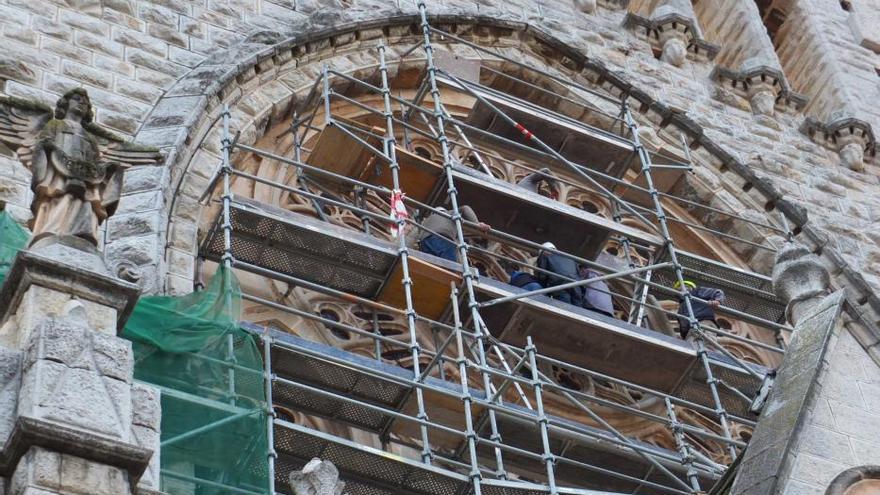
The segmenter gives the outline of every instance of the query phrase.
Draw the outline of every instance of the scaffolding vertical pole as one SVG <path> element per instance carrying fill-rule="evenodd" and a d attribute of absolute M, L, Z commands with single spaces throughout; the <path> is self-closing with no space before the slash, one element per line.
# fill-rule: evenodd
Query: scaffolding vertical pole
<path fill-rule="evenodd" d="M 702 330 L 694 312 L 690 293 L 685 286 L 683 271 L 677 255 L 677 249 L 671 236 L 666 219 L 665 211 L 661 203 L 659 195 L 652 178 L 652 165 L 651 158 L 641 142 L 638 131 L 638 126 L 635 122 L 625 100 L 622 106 L 627 125 L 630 130 L 635 148 L 640 160 L 648 191 L 651 197 L 664 243 L 669 255 L 681 292 L 681 296 L 686 309 L 691 332 L 695 332 L 698 356 L 702 363 L 706 376 L 706 382 L 710 390 L 724 437 L 728 442 L 728 449 L 732 459 L 736 459 L 737 455 L 735 446 L 731 443 L 731 437 L 727 414 L 720 397 L 717 386 L 717 381 L 714 377 L 709 360 Z"/>
<path fill-rule="evenodd" d="M 421 381 L 420 348 L 417 337 L 416 316 L 413 304 L 412 289 L 413 282 L 410 276 L 408 259 L 409 257 L 405 234 L 406 222 L 403 217 L 395 215 L 397 227 L 398 249 L 402 274 L 402 282 L 404 290 L 407 322 L 410 338 L 410 347 L 414 380 Z M 386 122 L 386 131 L 383 143 L 384 150 L 389 162 L 392 178 L 392 197 L 402 194 L 400 187 L 399 166 L 396 157 L 396 141 L 393 130 L 394 117 L 392 108 L 385 55 L 385 43 L 378 45 L 380 64 L 381 87 L 383 99 L 383 111 Z M 431 464 L 432 455 L 426 423 L 428 419 L 425 407 L 423 388 L 416 386 L 415 390 L 417 402 L 419 425 L 422 443 L 421 459 L 424 463 Z M 396 205 L 392 203 L 391 208 L 394 213 Z"/>
<path fill-rule="evenodd" d="M 231 174 L 232 172 L 230 158 L 232 141 L 230 138 L 229 130 L 230 114 L 228 104 L 224 104 L 223 108 L 222 119 L 223 132 L 221 140 L 222 150 L 222 157 L 221 172 L 223 175 L 223 193 L 222 198 L 223 220 L 222 228 L 224 237 L 224 253 L 221 260 L 223 265 L 227 270 L 231 269 L 233 262 L 231 237 L 232 233 L 231 215 L 230 211 L 231 205 Z"/>
<path fill-rule="evenodd" d="M 474 426 L 472 414 L 472 400 L 468 379 L 468 372 L 461 332 L 461 322 L 458 304 L 458 292 L 454 283 L 451 283 L 451 291 L 450 295 L 457 352 L 457 362 L 461 386 L 461 390 L 465 420 L 465 435 L 468 447 L 470 462 L 470 471 L 469 476 L 473 484 L 473 495 L 481 495 L 481 473 L 479 468 L 477 451 L 476 446 L 477 436 Z"/>
<path fill-rule="evenodd" d="M 700 493 L 701 489 L 697 472 L 694 466 L 694 459 L 685 438 L 682 426 L 678 421 L 674 407 L 669 397 L 665 397 L 665 403 L 667 414 L 671 423 L 671 428 L 676 445 L 682 458 L 682 463 L 686 469 L 686 475 L 691 484 L 692 489 L 694 493 Z"/>
<path fill-rule="evenodd" d="M 265 326 L 263 337 L 264 365 L 264 379 L 266 402 L 267 432 L 267 470 L 269 494 L 275 495 L 275 461 L 277 457 L 277 453 L 274 448 L 274 424 L 275 414 L 273 406 L 273 392 L 272 388 L 274 380 L 274 374 L 272 373 L 271 352 L 271 348 L 272 338 L 269 333 L 269 328 Z"/>
<path fill-rule="evenodd" d="M 543 450 L 543 458 L 546 468 L 549 490 L 551 495 L 555 495 L 558 493 L 555 480 L 554 457 L 550 447 L 548 427 L 548 419 L 545 413 L 544 409 L 541 378 L 537 368 L 536 349 L 533 343 L 531 336 L 527 336 L 527 345 L 525 350 L 528 355 L 529 364 L 532 375 L 532 386 L 534 391 L 537 417 L 537 421 L 540 431 Z"/>
<path fill-rule="evenodd" d="M 447 181 L 447 191 L 456 233 L 457 245 L 471 316 L 477 341 L 477 355 L 481 370 L 487 369 L 486 346 L 486 335 L 480 319 L 474 287 L 475 276 L 467 257 L 467 246 L 463 230 L 463 225 L 452 171 L 453 165 L 448 139 L 445 132 L 445 113 L 436 79 L 437 68 L 434 63 L 433 47 L 431 41 L 431 30 L 427 15 L 427 8 L 424 0 L 419 0 L 418 4 L 424 41 L 424 48 L 426 56 L 426 71 L 434 107 L 433 112 L 437 127 L 436 132 L 441 148 L 444 170 Z M 489 409 L 489 418 L 492 439 L 496 444 L 494 451 L 496 463 L 496 475 L 502 479 L 508 479 L 504 466 L 501 450 L 497 445 L 501 443 L 501 439 L 494 410 Z M 486 395 L 491 393 L 491 380 L 488 372 L 482 372 L 483 385 Z"/>

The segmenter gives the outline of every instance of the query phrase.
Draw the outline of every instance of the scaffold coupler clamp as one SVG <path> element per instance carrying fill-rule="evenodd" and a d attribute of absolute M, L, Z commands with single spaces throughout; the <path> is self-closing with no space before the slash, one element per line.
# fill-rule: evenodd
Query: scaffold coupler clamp
<path fill-rule="evenodd" d="M 770 393 L 774 385 L 776 376 L 776 371 L 774 370 L 769 372 L 764 377 L 760 389 L 752 402 L 749 409 L 750 412 L 756 415 L 760 413 L 766 403 Z"/>

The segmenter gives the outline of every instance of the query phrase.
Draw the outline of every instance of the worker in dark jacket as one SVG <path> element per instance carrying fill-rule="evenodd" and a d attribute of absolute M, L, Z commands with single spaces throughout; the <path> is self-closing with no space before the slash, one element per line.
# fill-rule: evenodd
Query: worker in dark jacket
<path fill-rule="evenodd" d="M 509 283 L 511 285 L 521 288 L 526 291 L 530 291 L 542 289 L 543 287 L 538 280 L 532 273 L 521 271 L 519 266 L 514 265 L 508 270 L 510 276 Z"/>
<path fill-rule="evenodd" d="M 691 296 L 691 305 L 695 319 L 699 322 L 701 327 L 718 328 L 715 316 L 715 310 L 724 302 L 725 296 L 722 290 L 705 287 L 699 287 L 695 282 L 688 280 L 684 280 L 684 286 Z M 696 335 L 690 334 L 690 325 L 687 308 L 683 297 L 680 296 L 679 313 L 679 331 L 682 338 L 688 340 L 693 340 Z M 676 282 L 673 286 L 676 290 L 681 288 L 680 282 Z"/>
<path fill-rule="evenodd" d="M 540 194 L 540 187 L 541 183 L 546 184 L 550 191 L 550 197 L 555 200 L 559 198 L 559 183 L 550 169 L 545 167 L 536 172 L 531 173 L 518 181 L 517 186 L 521 187 L 528 190 L 533 193 Z"/>
<path fill-rule="evenodd" d="M 444 207 L 436 207 L 437 212 L 432 212 L 423 222 L 424 229 L 416 229 L 415 233 L 411 234 L 416 242 L 420 251 L 452 261 L 457 261 L 457 246 L 451 239 L 457 239 L 455 222 L 449 217 L 450 213 Z M 463 219 L 469 222 L 477 223 L 479 231 L 486 232 L 490 230 L 490 226 L 479 221 L 472 208 L 466 205 L 461 205 L 459 210 Z"/>
<path fill-rule="evenodd" d="M 536 263 L 537 267 L 542 270 L 537 273 L 536 277 L 543 287 L 548 288 L 578 280 L 579 278 L 577 262 L 570 258 L 557 253 L 541 250 Z M 582 304 L 582 291 L 580 287 L 575 287 L 551 293 L 550 297 L 560 301 L 579 306 Z M 549 249 L 556 249 L 554 244 L 550 242 L 544 242 L 543 247 Z"/>
<path fill-rule="evenodd" d="M 613 318 L 614 314 L 612 299 L 609 287 L 604 280 L 589 283 L 583 287 L 583 302 L 582 307 L 589 310 L 600 313 Z M 579 271 L 581 281 L 601 276 L 598 272 L 584 265 L 581 265 Z"/>

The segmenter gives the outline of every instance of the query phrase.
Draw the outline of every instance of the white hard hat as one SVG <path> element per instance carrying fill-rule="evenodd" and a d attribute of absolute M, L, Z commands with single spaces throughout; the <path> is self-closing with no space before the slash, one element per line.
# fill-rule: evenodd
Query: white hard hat
<path fill-rule="evenodd" d="M 555 245 L 551 242 L 547 241 L 549 242 L 544 242 L 542 245 L 543 248 L 552 249 L 554 250 L 557 249 Z"/>

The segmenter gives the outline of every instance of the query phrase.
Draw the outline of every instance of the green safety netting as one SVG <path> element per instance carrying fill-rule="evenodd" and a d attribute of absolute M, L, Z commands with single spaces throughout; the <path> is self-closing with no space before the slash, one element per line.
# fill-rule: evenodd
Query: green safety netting
<path fill-rule="evenodd" d="M 26 247 L 30 237 L 30 233 L 13 220 L 7 212 L 4 210 L 0 212 L 0 286 L 3 283 L 18 252 Z"/>
<path fill-rule="evenodd" d="M 266 405 L 262 359 L 254 337 L 239 327 L 241 296 L 238 282 L 230 269 L 220 267 L 204 290 L 180 297 L 148 296 L 140 299 L 126 325 L 123 335 L 132 341 L 135 354 L 135 378 L 158 387 L 162 391 L 161 462 L 163 491 L 170 493 L 185 492 L 200 495 L 235 493 L 268 494 Z"/>

